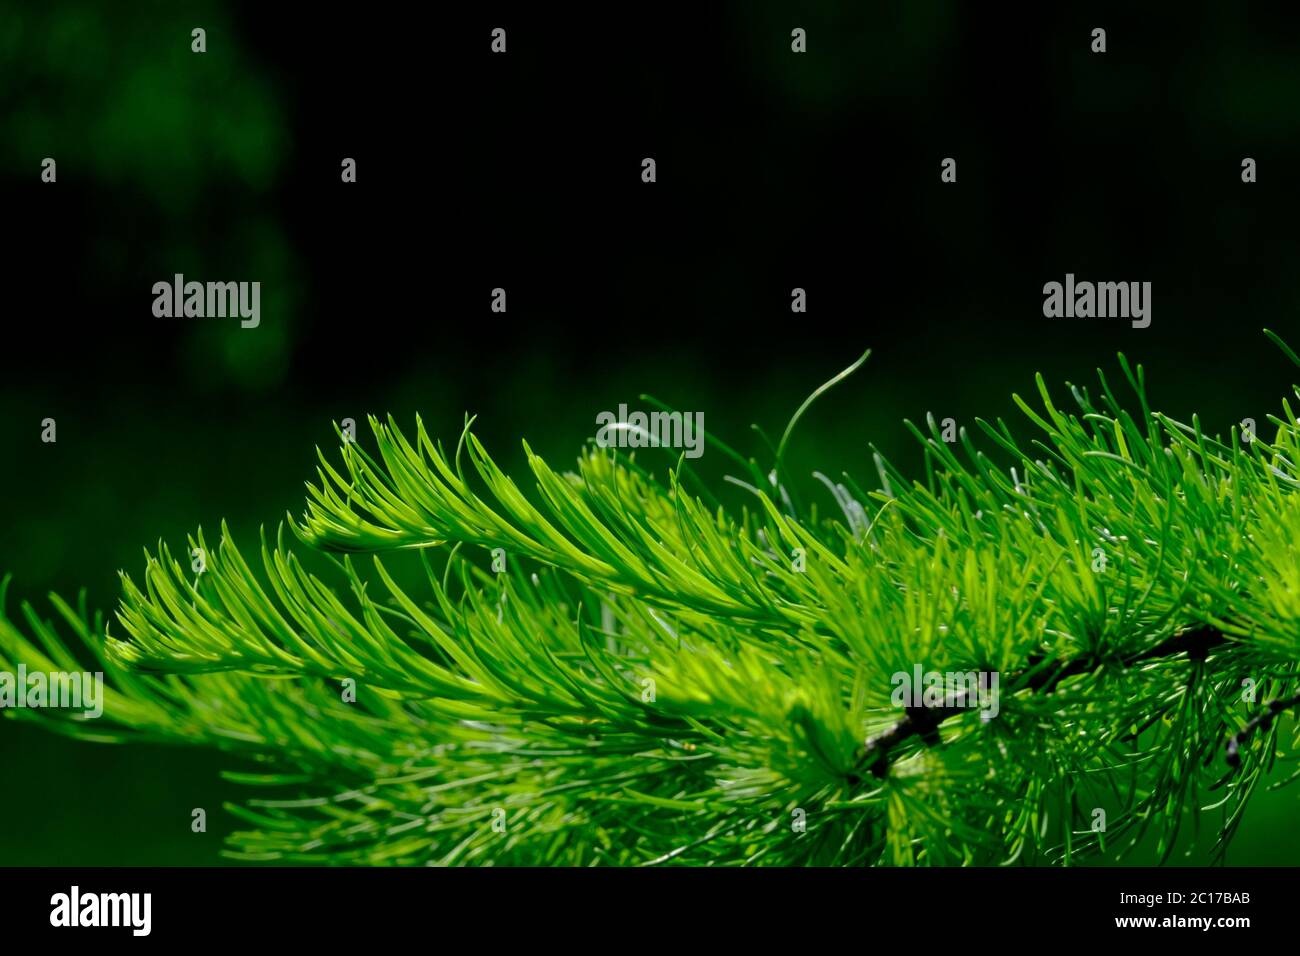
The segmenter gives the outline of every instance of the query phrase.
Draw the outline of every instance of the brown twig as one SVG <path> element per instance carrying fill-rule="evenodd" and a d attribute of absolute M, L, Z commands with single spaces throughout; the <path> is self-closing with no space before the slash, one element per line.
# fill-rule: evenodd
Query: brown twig
<path fill-rule="evenodd" d="M 1269 730 L 1276 716 L 1286 710 L 1300 705 L 1300 692 L 1289 698 L 1281 698 L 1268 702 L 1261 713 L 1247 722 L 1245 726 L 1228 740 L 1226 747 L 1225 760 L 1232 767 L 1238 767 L 1241 762 L 1240 748 L 1257 728 Z"/>
<path fill-rule="evenodd" d="M 884 776 L 890 764 L 890 753 L 897 746 L 914 737 L 930 745 L 938 743 L 938 728 L 943 722 L 967 710 L 964 691 L 953 704 L 937 707 L 908 707 L 899 721 L 885 731 L 867 740 L 850 782 L 860 782 L 859 771 L 867 770 L 879 778 Z M 1205 625 L 1170 637 L 1146 651 L 1118 659 L 1121 667 L 1133 667 L 1151 660 L 1166 659 L 1185 652 L 1191 660 L 1203 661 L 1211 650 L 1224 644 L 1228 640 L 1220 632 Z M 1065 679 L 1089 672 L 1112 661 L 1093 655 L 1064 662 L 1036 661 L 1009 682 L 1010 693 L 1028 689 L 1035 692 L 1050 693 Z"/>

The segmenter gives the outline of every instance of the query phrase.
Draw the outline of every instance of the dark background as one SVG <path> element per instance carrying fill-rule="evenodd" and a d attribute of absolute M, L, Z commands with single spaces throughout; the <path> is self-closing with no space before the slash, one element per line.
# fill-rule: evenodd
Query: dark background
<path fill-rule="evenodd" d="M 776 436 L 807 393 L 871 346 L 867 367 L 813 408 L 789 451 L 795 474 L 849 470 L 869 486 L 871 443 L 908 468 L 918 460 L 902 419 L 1016 416 L 1009 394 L 1033 390 L 1033 375 L 1086 384 L 1121 351 L 1148 367 L 1154 407 L 1219 429 L 1278 410 L 1296 372 L 1259 332 L 1267 326 L 1300 345 L 1296 175 L 1300 174 L 1300 24 L 1295 13 L 1244 4 L 1013 6 L 950 2 L 746 2 L 566 9 L 484 3 L 470 16 L 433 6 L 324 8 L 262 3 L 7 3 L 0 18 L 0 146 L 6 319 L 0 345 L 0 573 L 14 573 L 10 602 L 87 589 L 94 605 L 113 608 L 119 569 L 137 573 L 143 547 L 227 520 L 243 538 L 301 508 L 317 445 L 332 446 L 332 420 L 393 412 L 404 425 L 419 411 L 433 434 L 453 440 L 468 410 L 490 450 L 517 471 L 520 437 L 557 464 L 574 458 L 600 412 L 649 392 L 681 409 L 704 412 L 709 430 L 762 457 L 751 423 Z M 80 745 L 7 721 L 0 729 L 0 864 L 212 863 L 228 821 L 216 807 L 242 793 L 217 779 L 221 755 Z M 1070 272 L 1080 279 L 1153 282 L 1153 324 L 1043 318 L 1041 286 Z M 192 279 L 262 282 L 262 326 L 244 331 L 234 319 L 154 319 L 151 286 L 179 272 Z M 1293 862 L 1273 829 L 1296 805 L 1287 790 L 1251 806 L 1233 862 Z M 190 808 L 209 808 L 209 834 L 190 833 Z M 489 53 L 494 26 L 507 29 L 507 55 Z M 793 287 L 807 289 L 808 314 L 790 314 Z M 342 157 L 357 159 L 358 183 L 340 183 Z M 58 160 L 58 183 L 40 183 L 43 157 Z M 940 183 L 942 158 L 957 159 L 958 183 Z M 42 418 L 57 419 L 58 443 L 40 443 Z M 194 26 L 207 29 L 207 54 L 189 52 Z M 808 31 L 808 53 L 790 52 L 792 28 Z M 507 289 L 508 313 L 488 310 L 495 286 Z M 1107 53 L 1090 53 L 1092 28 L 1107 29 Z M 641 183 L 641 159 L 656 158 L 658 183 Z M 1240 182 L 1244 156 L 1258 161 L 1258 183 Z"/>

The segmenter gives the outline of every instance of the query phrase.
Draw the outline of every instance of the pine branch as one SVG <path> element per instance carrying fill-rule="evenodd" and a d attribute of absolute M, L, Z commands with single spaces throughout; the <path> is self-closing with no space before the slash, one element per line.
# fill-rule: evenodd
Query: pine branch
<path fill-rule="evenodd" d="M 1300 686 L 1299 424 L 1284 401 L 1273 440 L 1212 437 L 1150 409 L 1142 370 L 1120 359 L 1138 411 L 1127 411 L 1102 375 L 1100 400 L 1071 387 L 1078 413 L 1063 413 L 1040 378 L 1038 407 L 1016 398 L 1040 437 L 1027 444 L 1004 423 L 978 422 L 988 448 L 965 431 L 950 444 L 932 421 L 913 429 L 925 452 L 924 481 L 911 481 L 879 455 L 877 490 L 820 476 L 843 518 L 807 518 L 784 483 L 789 458 L 773 471 L 747 462 L 749 507 L 730 510 L 674 470 L 661 479 L 630 456 L 589 448 L 573 473 L 558 473 L 525 447 L 533 487 L 524 493 L 466 428 L 450 456 L 417 424 L 412 441 L 391 421 L 372 420 L 376 452 L 345 441 L 337 467 L 323 454 L 304 516 L 247 560 L 224 526 L 213 546 L 200 530 L 182 552 L 205 556 L 201 573 L 161 543 L 138 577 L 123 575 L 121 607 L 110 623 L 56 602 L 62 624 L 43 621 L 25 604 L 18 624 L 0 612 L 0 667 L 71 667 L 74 642 L 103 664 L 110 683 L 104 720 L 93 726 L 53 711 L 4 712 L 92 739 L 150 739 L 218 748 L 257 762 L 245 782 L 295 790 L 235 809 L 250 827 L 234 837 L 230 852 L 244 859 L 366 863 L 791 864 L 1068 862 L 1154 830 L 1160 851 L 1170 853 L 1203 785 L 1222 788 L 1220 846 L 1226 845 L 1257 782 L 1283 752 L 1276 721 Z M 896 711 L 889 677 L 918 667 L 1008 674 L 1002 712 L 988 723 L 956 719 L 968 704 Z M 1245 673 L 1274 704 L 1241 727 L 1239 687 Z M 1209 780 L 1209 766 L 1231 728 L 1235 772 Z M 1104 835 L 1086 827 L 1093 808 L 1106 808 L 1112 823 Z"/>

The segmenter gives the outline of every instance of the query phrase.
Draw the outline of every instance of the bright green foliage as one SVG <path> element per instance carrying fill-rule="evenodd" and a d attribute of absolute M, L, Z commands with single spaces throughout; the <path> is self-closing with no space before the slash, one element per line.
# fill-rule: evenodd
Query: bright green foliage
<path fill-rule="evenodd" d="M 911 482 L 879 458 L 878 491 L 823 478 L 841 515 L 817 520 L 796 508 L 781 479 L 785 440 L 771 475 L 720 445 L 745 471 L 754 506 L 728 514 L 680 464 L 662 481 L 612 449 L 589 448 L 573 473 L 557 473 L 530 451 L 527 491 L 501 472 L 468 428 L 450 455 L 417 424 L 410 438 L 392 421 L 373 420 L 374 452 L 350 442 L 322 462 L 303 518 L 246 556 L 225 531 L 212 548 L 200 531 L 181 560 L 161 545 L 139 580 L 123 575 L 123 602 L 111 628 L 55 601 L 67 628 L 99 657 L 114 686 L 101 721 L 79 721 L 55 711 L 11 711 L 81 736 L 160 739 L 225 748 L 265 765 L 265 775 L 238 777 L 293 793 L 232 808 L 251 828 L 234 836 L 232 853 L 248 859 L 409 864 L 922 864 L 1064 862 L 1154 833 L 1168 851 L 1186 818 L 1210 806 L 1225 846 L 1253 789 L 1286 744 L 1272 719 L 1243 739 L 1238 768 L 1224 760 L 1224 742 L 1273 700 L 1296 694 L 1300 641 L 1300 425 L 1285 402 L 1272 439 L 1213 438 L 1148 409 L 1142 371 L 1120 361 L 1135 398 L 1127 411 L 1103 376 L 1097 394 L 1070 389 L 1077 411 L 1063 412 L 1040 379 L 1037 405 L 1017 400 L 1038 434 L 1027 442 L 1000 420 L 950 446 L 933 423 L 916 434 L 927 450 L 924 480 Z M 901 721 L 890 676 L 920 666 L 933 671 L 998 671 L 1001 713 L 986 722 L 972 709 L 943 719 L 936 739 L 910 735 L 878 761 L 863 744 Z M 26 628 L 0 617 L 0 667 L 78 668 L 59 632 L 23 605 Z M 418 586 L 398 585 L 393 551 L 415 549 L 426 573 Z M 1214 633 L 1207 653 L 1181 652 L 1180 633 Z M 331 555 L 319 573 L 303 565 L 309 551 Z M 187 555 L 202 549 L 207 569 L 193 575 Z M 489 570 L 499 547 L 507 570 Z"/>

